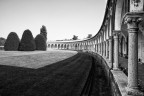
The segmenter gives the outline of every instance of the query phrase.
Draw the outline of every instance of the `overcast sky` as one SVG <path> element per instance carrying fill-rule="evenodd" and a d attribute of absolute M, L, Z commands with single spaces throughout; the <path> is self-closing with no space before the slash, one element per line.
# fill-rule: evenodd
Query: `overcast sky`
<path fill-rule="evenodd" d="M 25 29 L 29 29 L 31 30 L 34 37 L 38 34 L 40 33 L 40 29 L 42 25 L 45 25 L 47 29 L 48 35 L 48 40 L 53 40 L 70 39 L 74 36 L 72 35 L 77 35 L 79 39 L 83 39 L 83 38 L 87 37 L 88 34 L 92 34 L 94 36 L 98 31 L 99 30 L 103 20 L 106 4 L 106 0 L 0 0 L 0 37 L 8 38 L 7 37 L 7 35 L 11 32 L 16 32 L 21 39 L 22 34 Z"/>

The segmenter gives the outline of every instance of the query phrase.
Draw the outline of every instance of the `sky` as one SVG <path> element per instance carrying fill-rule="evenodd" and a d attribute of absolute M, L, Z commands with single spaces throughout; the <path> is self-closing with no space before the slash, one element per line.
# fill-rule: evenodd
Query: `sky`
<path fill-rule="evenodd" d="M 74 35 L 78 36 L 79 39 L 83 39 L 87 37 L 89 35 L 87 34 L 92 34 L 94 36 L 99 30 L 101 26 L 104 16 L 106 5 L 106 0 L 0 0 L 0 37 L 8 38 L 7 37 L 10 32 L 15 32 L 19 35 L 20 40 L 25 29 L 30 29 L 34 37 L 40 33 L 40 28 L 44 25 L 46 26 L 47 30 L 47 34 L 48 40 L 56 40 L 71 39 Z"/>

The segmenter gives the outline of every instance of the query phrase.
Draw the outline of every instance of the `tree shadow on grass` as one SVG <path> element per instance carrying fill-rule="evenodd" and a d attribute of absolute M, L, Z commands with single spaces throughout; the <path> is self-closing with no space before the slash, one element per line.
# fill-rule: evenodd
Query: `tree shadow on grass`
<path fill-rule="evenodd" d="M 23 93 L 27 91 L 32 86 L 37 82 L 41 81 L 41 79 L 42 79 L 46 76 L 47 76 L 56 70 L 62 67 L 67 65 L 69 63 L 73 61 L 74 61 L 74 59 L 78 58 L 80 54 L 77 54 L 73 56 L 61 61 L 54 63 L 50 65 L 45 66 L 38 69 L 26 68 L 22 67 L 10 66 L 4 65 L 0 65 L 0 92 L 1 96 L 23 96 Z"/>

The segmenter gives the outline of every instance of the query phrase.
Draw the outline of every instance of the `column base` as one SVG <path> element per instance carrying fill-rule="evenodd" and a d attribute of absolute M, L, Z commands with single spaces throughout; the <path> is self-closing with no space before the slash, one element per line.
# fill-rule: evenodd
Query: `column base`
<path fill-rule="evenodd" d="M 113 70 L 112 65 L 113 64 L 108 62 L 108 67 L 109 65 L 110 70 Z"/>
<path fill-rule="evenodd" d="M 144 96 L 144 93 L 137 88 L 132 88 L 126 87 L 127 95 L 138 96 Z"/>
<path fill-rule="evenodd" d="M 118 68 L 113 68 L 114 71 L 122 71 Z"/>
<path fill-rule="evenodd" d="M 109 63 L 112 63 L 111 59 L 110 61 L 109 59 Z"/>

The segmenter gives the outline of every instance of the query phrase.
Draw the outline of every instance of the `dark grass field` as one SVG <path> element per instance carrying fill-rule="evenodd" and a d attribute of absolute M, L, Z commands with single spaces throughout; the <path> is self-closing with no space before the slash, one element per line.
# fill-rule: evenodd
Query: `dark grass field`
<path fill-rule="evenodd" d="M 20 67 L 5 65 L 0 65 L 0 92 L 1 96 L 83 96 L 87 96 L 87 93 L 82 93 L 85 89 L 86 83 L 88 84 L 86 85 L 92 84 L 91 89 L 91 93 L 90 91 L 91 96 L 111 96 L 106 94 L 109 92 L 106 90 L 107 86 L 106 87 L 107 84 L 105 76 L 104 77 L 103 72 L 97 71 L 98 67 L 99 69 L 100 67 L 95 66 L 95 62 L 92 57 L 86 54 L 82 53 L 78 53 L 78 54 L 66 59 L 49 65 L 36 69 Z M 90 81 L 87 77 L 91 76 L 91 77 Z M 89 83 L 89 81 L 92 82 L 93 83 Z M 93 69 L 93 71 L 90 70 Z"/>

